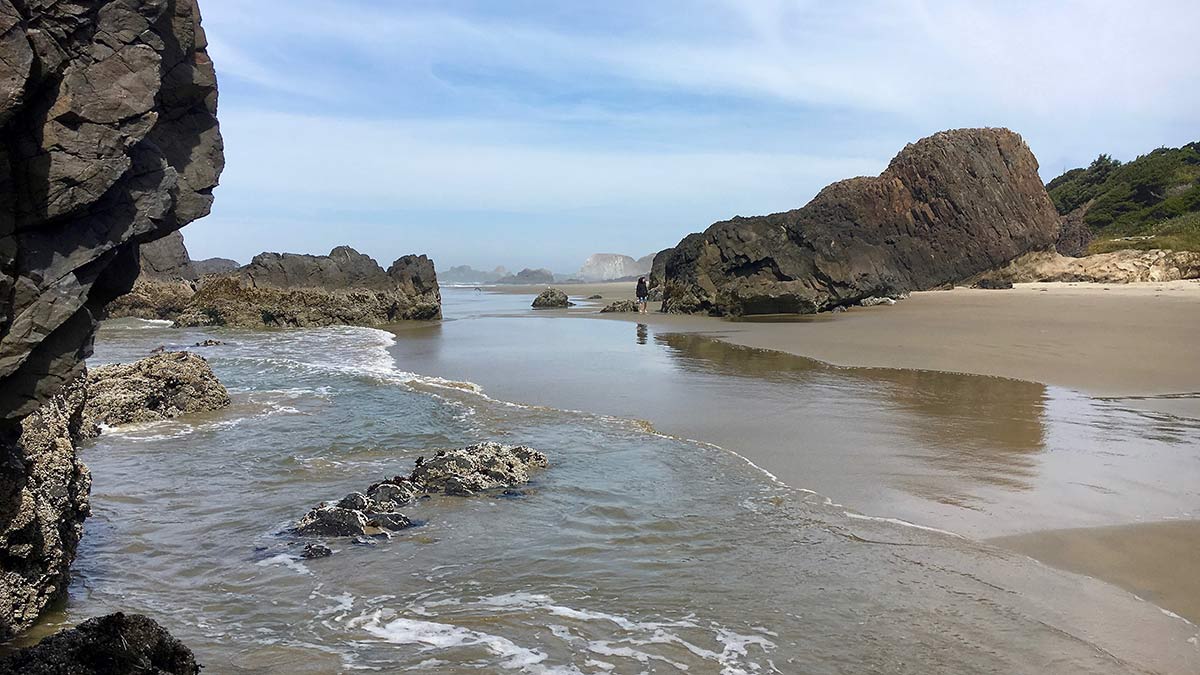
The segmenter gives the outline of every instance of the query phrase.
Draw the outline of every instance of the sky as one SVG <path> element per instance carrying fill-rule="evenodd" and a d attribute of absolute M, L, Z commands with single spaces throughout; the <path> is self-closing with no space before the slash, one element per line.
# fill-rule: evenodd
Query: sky
<path fill-rule="evenodd" d="M 830 182 L 857 175 L 877 175 L 904 145 L 942 129 L 1002 125 L 1021 133 L 1038 158 L 1046 181 L 1105 152 L 1125 161 L 1157 147 L 1200 141 L 1200 51 L 1194 43 L 1200 5 L 1196 0 L 1105 1 L 903 0 L 840 2 L 769 0 L 639 1 L 199 0 L 220 89 L 219 114 L 228 160 L 212 213 L 183 231 L 193 258 L 228 257 L 244 262 L 262 250 L 325 254 L 336 245 L 349 244 L 386 265 L 406 253 L 427 253 L 441 269 L 461 264 L 575 271 L 590 253 L 651 254 L 716 221 L 798 208 Z"/>

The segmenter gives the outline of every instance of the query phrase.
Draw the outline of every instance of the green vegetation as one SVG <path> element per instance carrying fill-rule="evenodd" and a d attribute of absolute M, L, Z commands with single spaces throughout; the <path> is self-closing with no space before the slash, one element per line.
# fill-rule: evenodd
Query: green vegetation
<path fill-rule="evenodd" d="M 1160 148 L 1125 164 L 1102 154 L 1086 168 L 1071 169 L 1046 185 L 1059 214 L 1066 214 L 1090 202 L 1083 219 L 1097 236 L 1090 252 L 1110 251 L 1125 248 L 1163 248 L 1200 250 L 1200 142 L 1194 142 L 1179 148 Z M 1146 239 L 1119 240 L 1123 237 L 1146 237 Z"/>

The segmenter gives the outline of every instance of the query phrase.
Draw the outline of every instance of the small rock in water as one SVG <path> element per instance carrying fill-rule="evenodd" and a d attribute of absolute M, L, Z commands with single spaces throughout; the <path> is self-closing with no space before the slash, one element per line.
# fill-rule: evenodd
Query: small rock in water
<path fill-rule="evenodd" d="M 602 299 L 602 295 L 598 294 L 594 294 L 585 298 L 588 300 L 598 300 Z"/>
<path fill-rule="evenodd" d="M 194 344 L 193 347 L 206 347 L 221 346 L 227 344 L 219 340 L 211 339 L 206 339 L 201 341 Z"/>
<path fill-rule="evenodd" d="M 334 506 L 322 505 L 312 510 L 298 522 L 295 530 L 298 534 L 321 536 L 352 536 L 365 534 L 366 522 L 364 514 L 360 511 Z"/>
<path fill-rule="evenodd" d="M 308 543 L 301 554 L 301 558 L 310 559 L 315 559 L 332 556 L 333 552 L 328 546 L 320 543 Z"/>
<path fill-rule="evenodd" d="M 536 309 L 553 308 L 564 308 L 574 306 L 574 303 L 570 302 L 566 293 L 558 289 L 552 288 L 548 288 L 536 297 L 531 306 Z"/>
<path fill-rule="evenodd" d="M 164 420 L 189 413 L 217 410 L 230 404 L 231 400 L 226 389 L 217 378 L 205 358 L 190 352 L 161 351 L 154 355 L 129 364 L 109 364 L 92 369 L 88 374 L 88 397 L 83 416 L 89 424 L 116 425 Z"/>

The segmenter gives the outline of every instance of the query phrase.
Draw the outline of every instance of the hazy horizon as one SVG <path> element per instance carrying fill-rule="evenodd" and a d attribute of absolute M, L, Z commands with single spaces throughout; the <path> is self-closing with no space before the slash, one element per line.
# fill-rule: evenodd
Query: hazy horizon
<path fill-rule="evenodd" d="M 785 2 L 617 3 L 582 9 L 550 3 L 410 2 L 402 8 L 357 0 L 331 7 L 313 0 L 207 0 L 201 5 L 220 84 L 220 115 L 228 162 L 212 214 L 184 231 L 193 258 L 228 257 L 244 263 L 262 250 L 320 254 L 346 243 L 386 264 L 406 253 L 428 253 L 441 269 L 457 265 L 574 271 L 593 252 L 617 252 L 641 258 L 719 220 L 798 208 L 833 180 L 878 173 L 905 144 L 946 128 L 1004 125 L 1022 134 L 1041 163 L 1043 180 L 1106 153 L 1125 161 L 1160 146 L 1196 141 L 1200 52 L 1183 50 L 1161 59 L 1162 45 L 1187 44 L 1200 15 L 1196 3 L 1008 3 L 894 2 L 835 7 Z"/>

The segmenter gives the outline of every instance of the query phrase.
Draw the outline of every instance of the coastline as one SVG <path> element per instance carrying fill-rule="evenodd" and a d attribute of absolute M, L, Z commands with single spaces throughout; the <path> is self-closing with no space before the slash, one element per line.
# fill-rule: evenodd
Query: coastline
<path fill-rule="evenodd" d="M 1200 419 L 1200 361 L 1194 336 L 1200 334 L 1200 281 L 1115 285 L 1076 283 L 1019 284 L 1012 290 L 957 289 L 916 293 L 895 305 L 853 309 L 836 315 L 733 321 L 704 316 L 600 314 L 596 311 L 609 301 L 632 297 L 632 283 L 560 285 L 579 305 L 566 310 L 543 310 L 537 314 L 641 323 L 660 333 L 694 334 L 736 346 L 801 357 L 837 367 L 980 375 L 1065 389 L 1130 410 Z M 1200 623 L 1200 607 L 1189 579 L 1200 578 L 1200 562 L 1177 552 L 1200 549 L 1200 514 L 1193 510 L 1169 521 L 1140 513 L 1136 489 L 1101 525 L 1077 527 L 1040 523 L 1034 514 L 1015 509 L 1006 516 L 1011 533 L 1000 536 L 977 532 L 981 540 L 1031 557 L 1053 567 L 1101 579 L 1151 601 L 1195 623 Z M 783 453 L 768 453 L 749 437 L 737 451 L 773 474 L 798 476 Z M 495 287 L 487 291 L 534 296 L 541 287 Z M 918 524 L 954 529 L 953 521 L 935 520 Z M 594 293 L 603 296 L 595 301 L 579 301 Z M 1159 488 L 1143 483 L 1142 494 Z"/>

